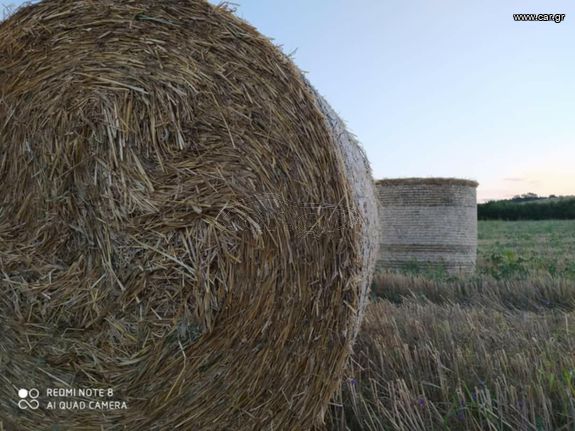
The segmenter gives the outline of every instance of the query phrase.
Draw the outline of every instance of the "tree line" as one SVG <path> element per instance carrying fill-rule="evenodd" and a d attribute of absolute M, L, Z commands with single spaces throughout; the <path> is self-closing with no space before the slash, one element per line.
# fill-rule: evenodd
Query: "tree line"
<path fill-rule="evenodd" d="M 575 219 L 575 197 L 569 197 L 550 199 L 535 197 L 525 198 L 525 195 L 508 200 L 492 201 L 478 205 L 478 218 L 481 220 L 536 220 L 559 219 Z"/>

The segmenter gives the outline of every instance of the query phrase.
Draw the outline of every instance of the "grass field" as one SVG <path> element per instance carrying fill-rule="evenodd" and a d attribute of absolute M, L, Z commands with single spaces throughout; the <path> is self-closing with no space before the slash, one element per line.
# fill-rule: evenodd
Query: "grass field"
<path fill-rule="evenodd" d="M 374 284 L 373 298 L 355 349 L 354 361 L 339 397 L 332 409 L 330 430 L 575 430 L 575 221 L 509 222 L 486 221 L 479 224 L 480 243 L 477 274 L 467 279 L 455 279 L 442 274 L 380 274 Z"/>
<path fill-rule="evenodd" d="M 575 220 L 561 220 L 559 221 L 522 221 L 516 222 L 494 221 L 479 221 L 479 232 L 478 269 L 480 273 L 502 278 L 529 276 L 536 274 L 547 276 L 575 278 Z"/>

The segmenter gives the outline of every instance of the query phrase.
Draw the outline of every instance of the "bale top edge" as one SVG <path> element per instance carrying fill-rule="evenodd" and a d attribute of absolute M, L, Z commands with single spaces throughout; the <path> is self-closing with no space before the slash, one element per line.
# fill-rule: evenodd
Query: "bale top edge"
<path fill-rule="evenodd" d="M 477 181 L 464 179 L 450 178 L 436 178 L 431 177 L 427 178 L 395 178 L 393 179 L 389 178 L 376 180 L 376 185 L 390 186 L 407 185 L 450 185 L 457 186 L 478 187 L 479 183 Z"/>

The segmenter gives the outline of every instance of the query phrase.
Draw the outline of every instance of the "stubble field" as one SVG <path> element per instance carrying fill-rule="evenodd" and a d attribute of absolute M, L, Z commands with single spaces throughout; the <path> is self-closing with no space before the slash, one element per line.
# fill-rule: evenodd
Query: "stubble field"
<path fill-rule="evenodd" d="M 329 428 L 336 430 L 575 430 L 575 221 L 505 222 L 483 221 L 479 225 L 478 267 L 476 275 L 465 279 L 453 278 L 441 273 L 422 273 L 415 270 L 402 274 L 378 274 L 372 290 L 373 298 L 355 349 L 354 360 L 339 397 L 332 407 Z"/>

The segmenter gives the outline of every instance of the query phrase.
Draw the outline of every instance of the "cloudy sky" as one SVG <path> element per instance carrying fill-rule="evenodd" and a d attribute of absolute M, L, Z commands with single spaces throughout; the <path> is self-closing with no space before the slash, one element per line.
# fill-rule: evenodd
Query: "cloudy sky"
<path fill-rule="evenodd" d="M 441 0 L 293 0 L 289 1 L 235 0 L 237 13 L 280 44 L 287 53 L 294 52 L 296 62 L 348 123 L 365 147 L 376 178 L 415 176 L 451 176 L 475 179 L 480 182 L 479 198 L 483 200 L 530 192 L 542 194 L 575 194 L 575 49 L 575 2 L 566 0 Z M 514 22 L 513 13 L 560 13 L 566 15 L 564 22 Z M 18 5 L 17 1 L 1 0 L 6 4 Z"/>

